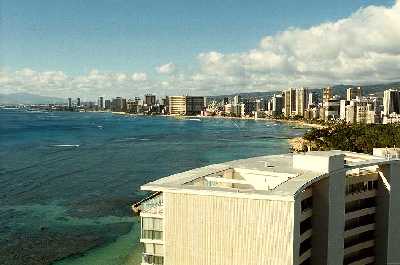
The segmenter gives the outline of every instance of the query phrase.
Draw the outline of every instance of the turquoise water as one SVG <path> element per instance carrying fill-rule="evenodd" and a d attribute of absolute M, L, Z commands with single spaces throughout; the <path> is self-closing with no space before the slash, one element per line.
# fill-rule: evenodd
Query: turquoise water
<path fill-rule="evenodd" d="M 287 139 L 304 133 L 305 129 L 296 129 L 286 124 L 262 121 L 211 119 L 192 120 L 161 117 L 145 117 L 123 116 L 104 113 L 33 112 L 0 110 L 0 264 L 49 264 L 57 260 L 56 264 L 69 265 L 106 265 L 139 264 L 141 248 L 138 244 L 138 220 L 132 216 L 130 208 L 132 203 L 141 199 L 146 193 L 139 191 L 140 185 L 158 178 L 186 170 L 214 163 L 261 155 L 284 153 L 288 151 Z"/>

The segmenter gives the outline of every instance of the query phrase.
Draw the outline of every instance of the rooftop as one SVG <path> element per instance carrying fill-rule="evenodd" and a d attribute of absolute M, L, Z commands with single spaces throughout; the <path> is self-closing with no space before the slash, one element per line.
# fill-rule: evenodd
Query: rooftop
<path fill-rule="evenodd" d="M 364 167 L 372 167 L 380 164 L 389 163 L 390 159 L 370 155 L 340 151 L 319 151 L 317 152 L 309 152 L 301 154 L 290 154 L 267 156 L 263 156 L 231 161 L 207 166 L 172 175 L 146 184 L 142 186 L 142 190 L 157 191 L 165 191 L 179 193 L 189 193 L 209 195 L 211 193 L 218 196 L 227 196 L 246 197 L 279 200 L 293 200 L 295 196 L 309 185 L 322 178 L 326 177 L 328 173 L 342 170 L 349 171 Z"/>

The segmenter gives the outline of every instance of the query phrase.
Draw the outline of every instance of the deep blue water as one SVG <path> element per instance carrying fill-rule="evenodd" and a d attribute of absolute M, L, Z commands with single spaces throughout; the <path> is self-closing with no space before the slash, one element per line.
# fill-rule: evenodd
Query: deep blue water
<path fill-rule="evenodd" d="M 22 111 L 0 110 L 0 264 L 46 264 L 69 255 L 85 252 L 85 257 L 66 259 L 59 264 L 97 264 L 107 256 L 107 265 L 118 264 L 134 264 L 138 260 L 137 221 L 131 214 L 130 205 L 144 196 L 139 190 L 140 185 L 163 176 L 209 164 L 260 155 L 284 153 L 288 151 L 287 139 L 304 133 L 305 129 L 296 129 L 286 124 L 262 121 L 217 119 L 207 118 L 198 120 L 157 117 L 122 116 L 109 113 L 28 112 Z"/>

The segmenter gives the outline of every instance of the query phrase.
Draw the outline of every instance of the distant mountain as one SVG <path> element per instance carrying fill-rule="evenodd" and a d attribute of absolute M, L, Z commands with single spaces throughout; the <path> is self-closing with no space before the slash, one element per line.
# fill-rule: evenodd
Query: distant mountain
<path fill-rule="evenodd" d="M 11 94 L 0 94 L 0 104 L 41 104 L 58 103 L 62 103 L 66 102 L 66 100 L 61 98 L 42 96 L 33 94 L 25 93 L 15 93 Z"/>
<path fill-rule="evenodd" d="M 362 86 L 363 91 L 363 95 L 375 94 L 382 97 L 384 91 L 390 88 L 395 88 L 400 89 L 400 82 L 392 82 L 394 83 L 378 84 Z M 227 95 L 212 96 L 207 98 L 214 100 L 221 100 L 226 97 L 231 98 L 235 96 L 235 95 L 239 95 L 243 98 L 266 98 L 270 97 L 275 94 L 281 94 L 282 90 L 275 90 L 277 91 L 259 92 L 254 92 L 242 93 Z M 334 95 L 339 95 L 345 98 L 346 94 L 346 89 L 350 87 L 357 87 L 360 85 L 349 85 L 341 84 L 332 86 Z M 317 98 L 322 98 L 322 88 L 316 88 L 310 90 L 315 93 Z"/>
<path fill-rule="evenodd" d="M 396 88 L 399 89 L 400 87 L 400 82 L 393 82 L 395 83 L 379 84 L 369 85 L 365 86 L 361 86 L 363 90 L 363 95 L 375 94 L 379 96 L 383 96 L 383 92 L 388 89 L 392 88 Z M 350 87 L 358 87 L 358 85 L 334 85 L 333 88 L 334 94 L 342 95 L 342 96 L 346 95 L 346 89 Z"/>

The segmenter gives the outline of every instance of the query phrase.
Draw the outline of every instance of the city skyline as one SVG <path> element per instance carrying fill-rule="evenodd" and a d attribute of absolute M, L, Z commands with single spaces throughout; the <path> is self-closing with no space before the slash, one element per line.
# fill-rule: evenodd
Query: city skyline
<path fill-rule="evenodd" d="M 317 3 L 312 7 L 302 7 L 292 1 L 285 1 L 279 4 L 253 3 L 245 6 L 234 1 L 206 6 L 191 3 L 183 5 L 177 2 L 156 6 L 118 1 L 111 3 L 85 4 L 60 4 L 45 2 L 39 7 L 26 1 L 3 1 L 2 6 L 2 35 L 4 39 L 0 48 L 3 55 L 0 76 L 0 93 L 24 92 L 48 96 L 94 98 L 98 95 L 110 96 L 117 95 L 128 97 L 133 94 L 155 93 L 160 96 L 171 94 L 215 95 L 254 91 L 271 91 L 282 90 L 290 86 L 322 87 L 331 84 L 348 83 L 361 85 L 399 80 L 400 51 L 397 44 L 400 39 L 400 3 L 392 1 L 342 1 L 334 3 Z M 115 12 L 106 12 L 113 5 Z M 226 16 L 220 14 L 226 10 Z"/>

